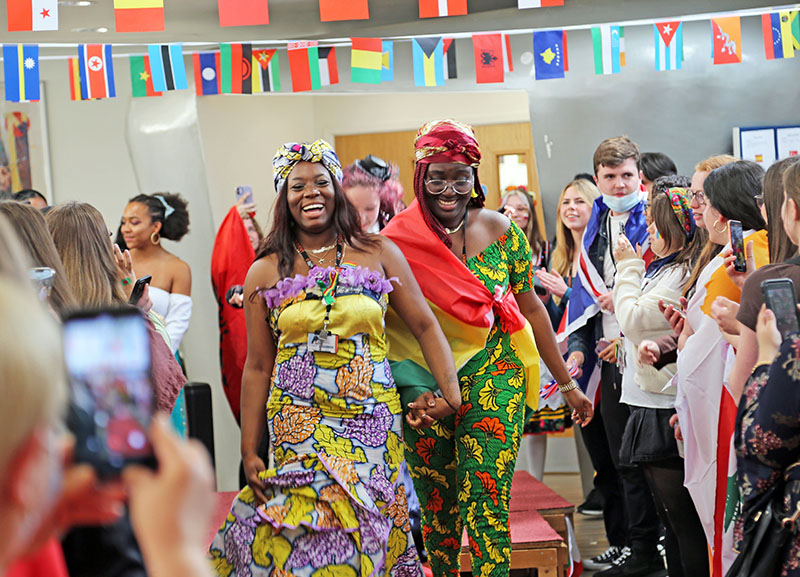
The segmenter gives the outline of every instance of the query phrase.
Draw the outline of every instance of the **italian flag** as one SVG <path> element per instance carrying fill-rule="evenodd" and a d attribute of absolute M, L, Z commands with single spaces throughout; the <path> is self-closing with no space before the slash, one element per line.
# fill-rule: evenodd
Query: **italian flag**
<path fill-rule="evenodd" d="M 382 233 L 398 245 L 408 262 L 451 347 L 456 366 L 459 371 L 475 354 L 484 349 L 489 332 L 498 316 L 510 334 L 524 365 L 527 382 L 526 404 L 532 411 L 538 407 L 539 393 L 539 356 L 530 325 L 520 311 L 513 294 L 509 292 L 493 294 L 441 241 L 428 227 L 423 218 L 419 204 L 415 199 L 410 206 L 391 220 Z M 407 395 L 412 399 L 425 390 L 436 390 L 437 386 L 425 361 L 418 342 L 391 307 L 386 315 L 386 330 L 392 374 L 399 389 L 420 387 Z"/>

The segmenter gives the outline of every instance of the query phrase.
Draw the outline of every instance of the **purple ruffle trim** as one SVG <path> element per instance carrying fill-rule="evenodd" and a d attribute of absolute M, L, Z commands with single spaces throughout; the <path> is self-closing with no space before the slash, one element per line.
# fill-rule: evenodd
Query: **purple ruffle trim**
<path fill-rule="evenodd" d="M 316 282 L 325 279 L 334 271 L 333 267 L 313 267 L 307 276 L 298 275 L 280 280 L 274 287 L 257 291 L 264 298 L 268 307 L 272 309 L 288 298 L 294 298 L 304 291 L 321 292 Z M 361 287 L 381 295 L 390 293 L 393 289 L 392 282 L 400 282 L 396 277 L 386 278 L 380 273 L 361 266 L 357 267 L 344 267 L 340 269 L 338 283 L 346 287 Z"/>

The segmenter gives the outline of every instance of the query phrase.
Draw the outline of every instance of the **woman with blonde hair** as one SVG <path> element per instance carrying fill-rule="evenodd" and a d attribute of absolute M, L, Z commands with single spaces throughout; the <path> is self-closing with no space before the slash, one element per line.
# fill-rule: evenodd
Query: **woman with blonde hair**
<path fill-rule="evenodd" d="M 534 268 L 547 267 L 550 255 L 550 244 L 540 229 L 537 215 L 535 211 L 536 201 L 535 193 L 528 192 L 527 188 L 523 186 L 512 186 L 507 188 L 501 200 L 499 212 L 503 213 L 520 227 L 528 239 L 532 251 Z"/>

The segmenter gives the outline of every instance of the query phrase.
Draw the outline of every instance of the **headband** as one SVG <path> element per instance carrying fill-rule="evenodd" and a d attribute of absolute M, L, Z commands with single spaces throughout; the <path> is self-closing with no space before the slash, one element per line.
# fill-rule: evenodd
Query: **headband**
<path fill-rule="evenodd" d="M 679 187 L 674 187 L 665 191 L 668 197 L 673 211 L 686 236 L 690 240 L 693 238 L 696 226 L 690 204 L 692 197 L 687 189 Z"/>
<path fill-rule="evenodd" d="M 419 129 L 415 142 L 415 160 L 417 164 L 427 164 L 440 162 L 447 163 L 457 162 L 476 168 L 480 165 L 481 153 L 472 126 L 450 119 L 429 122 Z"/>
<path fill-rule="evenodd" d="M 312 143 L 305 142 L 301 143 L 286 143 L 278 149 L 273 159 L 273 175 L 276 192 L 280 194 L 291 171 L 297 163 L 302 161 L 314 163 L 321 163 L 340 184 L 342 180 L 342 166 L 332 146 L 324 140 L 320 139 Z"/>
<path fill-rule="evenodd" d="M 159 195 L 154 195 L 154 198 L 158 199 L 164 207 L 165 211 L 164 220 L 168 219 L 171 214 L 174 213 L 175 209 L 169 205 L 163 196 Z"/>

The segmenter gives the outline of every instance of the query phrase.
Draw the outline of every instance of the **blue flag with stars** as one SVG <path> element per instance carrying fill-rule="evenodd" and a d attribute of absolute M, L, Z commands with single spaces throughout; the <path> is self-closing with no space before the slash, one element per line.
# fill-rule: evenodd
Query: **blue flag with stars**
<path fill-rule="evenodd" d="M 565 38 L 565 32 L 561 30 L 533 32 L 533 45 L 535 76 L 536 80 L 559 78 L 564 78 L 567 60 Z"/>

